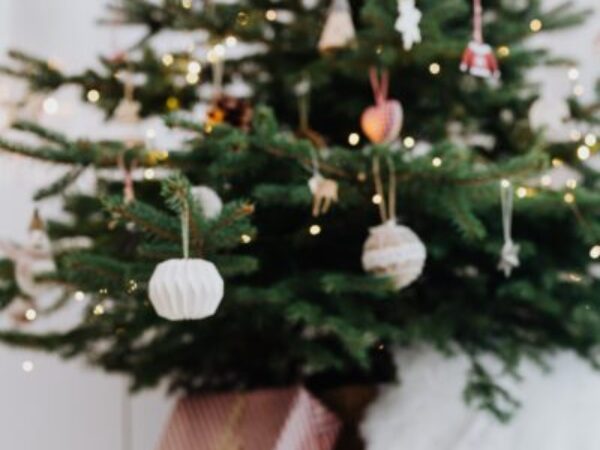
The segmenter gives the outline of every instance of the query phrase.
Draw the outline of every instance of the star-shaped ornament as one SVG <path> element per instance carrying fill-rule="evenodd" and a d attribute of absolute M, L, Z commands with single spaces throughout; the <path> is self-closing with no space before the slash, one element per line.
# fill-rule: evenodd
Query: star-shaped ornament
<path fill-rule="evenodd" d="M 402 34 L 404 49 L 408 51 L 412 49 L 413 45 L 421 42 L 421 32 L 419 26 L 422 16 L 421 12 L 415 5 L 415 0 L 399 0 L 398 7 L 399 16 L 395 24 L 395 29 Z"/>
<path fill-rule="evenodd" d="M 510 277 L 513 269 L 519 267 L 520 264 L 519 257 L 520 246 L 516 244 L 511 240 L 506 241 L 502 249 L 500 259 L 498 266 L 498 270 L 503 271 L 506 277 Z"/>

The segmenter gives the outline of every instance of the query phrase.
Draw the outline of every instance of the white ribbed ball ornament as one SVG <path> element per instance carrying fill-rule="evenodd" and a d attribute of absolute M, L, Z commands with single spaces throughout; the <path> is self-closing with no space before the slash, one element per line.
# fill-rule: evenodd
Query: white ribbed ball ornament
<path fill-rule="evenodd" d="M 190 192 L 193 199 L 200 207 L 204 216 L 208 219 L 213 219 L 219 216 L 223 207 L 222 201 L 218 194 L 212 189 L 206 186 L 197 186 L 191 188 Z"/>
<path fill-rule="evenodd" d="M 224 295 L 224 281 L 213 263 L 202 259 L 171 259 L 159 264 L 154 271 L 149 284 L 149 297 L 158 315 L 171 321 L 182 320 L 202 319 L 214 315 Z"/>
<path fill-rule="evenodd" d="M 426 258 L 426 247 L 420 239 L 410 228 L 398 224 L 392 219 L 380 225 L 370 229 L 370 234 L 363 247 L 362 264 L 365 271 L 378 275 L 386 276 L 391 278 L 395 287 L 399 290 L 409 285 L 419 277 L 423 270 Z"/>

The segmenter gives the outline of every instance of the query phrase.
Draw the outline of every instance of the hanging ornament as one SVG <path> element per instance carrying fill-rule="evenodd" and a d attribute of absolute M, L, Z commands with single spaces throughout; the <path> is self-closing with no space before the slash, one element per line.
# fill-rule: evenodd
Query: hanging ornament
<path fill-rule="evenodd" d="M 398 10 L 399 16 L 396 21 L 395 28 L 398 32 L 402 34 L 403 42 L 403 46 L 406 51 L 410 51 L 415 43 L 420 43 L 422 39 L 419 26 L 422 16 L 421 12 L 415 5 L 415 0 L 398 0 Z"/>
<path fill-rule="evenodd" d="M 223 206 L 222 200 L 214 190 L 207 186 L 197 186 L 191 188 L 191 196 L 200 208 L 204 217 L 208 219 L 213 219 L 219 216 L 222 210 Z"/>
<path fill-rule="evenodd" d="M 35 298 L 42 295 L 53 294 L 51 287 L 51 283 L 37 280 L 37 277 L 44 274 L 53 272 L 56 268 L 53 257 L 50 241 L 45 229 L 44 223 L 37 209 L 34 212 L 29 228 L 29 232 L 27 244 L 22 246 L 0 240 L 0 251 L 14 263 L 15 267 L 15 279 L 20 291 L 27 296 L 31 298 Z"/>
<path fill-rule="evenodd" d="M 326 141 L 319 133 L 312 129 L 309 122 L 310 112 L 310 98 L 311 84 L 308 76 L 304 76 L 294 87 L 294 92 L 298 100 L 299 127 L 296 133 L 297 136 L 308 140 L 318 149 L 324 148 L 326 145 Z"/>
<path fill-rule="evenodd" d="M 361 124 L 364 134 L 369 138 L 371 142 L 378 144 L 388 144 L 395 140 L 399 137 L 403 123 L 403 110 L 399 101 L 387 99 L 389 84 L 389 73 L 384 71 L 379 81 L 376 68 L 370 68 L 370 80 L 375 99 L 375 105 L 367 108 L 363 113 L 361 117 Z"/>
<path fill-rule="evenodd" d="M 390 177 L 387 205 L 381 177 L 379 157 L 373 159 L 373 174 L 375 182 L 376 192 L 380 200 L 378 203 L 382 224 L 370 229 L 370 234 L 363 247 L 362 264 L 365 271 L 378 275 L 389 277 L 392 281 L 395 288 L 399 290 L 411 284 L 421 275 L 426 259 L 426 249 L 424 244 L 410 228 L 397 224 L 396 219 L 396 191 L 395 170 L 392 160 L 388 158 L 389 177 Z"/>
<path fill-rule="evenodd" d="M 529 112 L 529 118 L 531 126 L 535 131 L 542 131 L 547 141 L 556 143 L 568 141 L 570 136 L 570 128 L 568 124 L 571 119 L 571 113 L 569 105 L 564 99 L 559 96 L 544 95 L 535 101 L 531 106 Z"/>
<path fill-rule="evenodd" d="M 463 54 L 460 68 L 463 72 L 467 72 L 474 76 L 485 78 L 493 77 L 497 79 L 500 75 L 498 63 L 495 55 L 491 47 L 483 41 L 482 20 L 482 11 L 481 0 L 473 0 L 473 9 L 474 13 L 473 24 L 474 26 L 473 39 L 468 45 Z"/>
<path fill-rule="evenodd" d="M 225 123 L 241 129 L 247 132 L 251 127 L 253 116 L 253 108 L 249 100 L 229 96 L 224 94 L 214 99 L 207 113 L 207 125 L 212 126 Z"/>
<path fill-rule="evenodd" d="M 50 251 L 50 241 L 48 236 L 46 232 L 46 228 L 37 208 L 35 208 L 33 214 L 29 227 L 29 239 L 30 247 L 37 250 L 41 250 Z"/>
<path fill-rule="evenodd" d="M 117 160 L 118 166 L 122 170 L 124 179 L 123 184 L 123 195 L 125 203 L 129 203 L 135 200 L 135 196 L 134 183 L 132 172 L 137 166 L 136 160 L 133 160 L 128 166 L 126 162 L 123 154 L 120 154 Z"/>
<path fill-rule="evenodd" d="M 309 179 L 308 184 L 310 190 L 313 196 L 313 200 L 312 213 L 315 218 L 322 214 L 326 214 L 329 210 L 332 204 L 338 202 L 338 184 L 335 180 L 324 178 L 319 171 L 318 160 L 316 153 L 313 153 L 313 176 Z"/>
<path fill-rule="evenodd" d="M 502 215 L 502 219 L 504 242 L 501 252 L 500 260 L 498 265 L 498 269 L 504 272 L 506 277 L 510 277 L 513 269 L 519 267 L 520 263 L 519 258 L 519 254 L 520 246 L 514 243 L 512 239 L 513 194 L 513 186 L 511 182 L 507 180 L 502 180 L 500 184 Z"/>
<path fill-rule="evenodd" d="M 318 44 L 318 49 L 323 52 L 346 47 L 355 39 L 356 35 L 355 29 L 353 21 L 351 8 L 348 0 L 333 0 Z"/>
<path fill-rule="evenodd" d="M 184 259 L 171 259 L 161 263 L 156 267 L 149 283 L 149 297 L 158 315 L 171 321 L 182 320 L 202 319 L 214 315 L 224 295 L 224 282 L 216 267 L 210 262 L 203 259 L 189 259 L 189 224 L 190 216 L 188 204 L 183 204 L 181 217 L 182 227 L 182 240 L 184 255 Z"/>
<path fill-rule="evenodd" d="M 122 76 L 124 80 L 124 97 L 117 106 L 114 112 L 114 118 L 118 121 L 125 124 L 137 124 L 140 120 L 139 113 L 142 105 L 134 100 L 134 87 L 132 73 L 126 72 Z"/>

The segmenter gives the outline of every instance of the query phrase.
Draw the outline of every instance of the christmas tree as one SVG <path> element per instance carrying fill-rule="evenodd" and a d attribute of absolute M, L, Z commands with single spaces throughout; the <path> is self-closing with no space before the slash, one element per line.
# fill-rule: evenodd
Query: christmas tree
<path fill-rule="evenodd" d="M 599 341 L 598 281 L 587 272 L 592 259 L 600 257 L 600 195 L 594 189 L 598 176 L 583 163 L 598 147 L 593 134 L 554 136 L 569 124 L 547 120 L 552 129 L 539 128 L 539 110 L 545 112 L 537 89 L 525 75 L 540 64 L 571 64 L 525 43 L 532 34 L 579 24 L 586 13 L 565 5 L 546 11 L 539 0 L 487 1 L 483 12 L 479 2 L 420 0 L 416 6 L 411 0 L 304 1 L 298 0 L 229 2 L 180 0 L 124 0 L 112 5 L 104 23 L 110 26 L 143 25 L 148 33 L 130 48 L 101 58 L 101 68 L 74 74 L 65 73 L 41 57 L 12 51 L 13 62 L 0 71 L 28 81 L 32 92 L 48 93 L 68 83 L 80 86 L 82 99 L 103 109 L 109 121 L 129 124 L 135 132 L 120 139 L 93 141 L 83 136 L 68 136 L 29 121 L 15 120 L 14 128 L 37 137 L 37 143 L 0 139 L 2 150 L 69 167 L 65 175 L 37 194 L 36 201 L 61 195 L 70 220 L 46 223 L 55 268 L 37 275 L 36 281 L 62 285 L 62 295 L 46 310 L 53 311 L 79 296 L 89 304 L 80 324 L 64 333 L 33 334 L 21 329 L 0 332 L 0 339 L 9 344 L 46 350 L 68 357 L 82 355 L 106 370 L 130 374 L 135 389 L 152 386 L 165 378 L 175 390 L 249 389 L 303 383 L 316 391 L 352 383 L 376 383 L 394 380 L 393 348 L 426 342 L 444 352 L 464 351 L 473 363 L 464 394 L 472 404 L 507 419 L 516 400 L 496 383 L 481 358 L 493 354 L 515 376 L 523 357 L 540 361 L 556 348 L 569 348 L 595 363 L 593 351 Z M 179 148 L 157 148 L 144 135 L 143 118 L 163 114 L 167 126 L 187 133 Z M 35 302 L 35 296 L 19 284 L 14 260 L 1 261 L 0 305 L 7 308 L 16 301 Z M 165 31 L 193 32 L 194 46 L 170 53 L 155 51 L 153 41 Z M 571 97 L 568 121 L 585 130 L 598 121 L 597 106 L 583 105 Z M 553 170 L 568 166 L 578 169 L 584 177 L 557 187 L 550 182 Z M 97 172 L 97 191 L 83 194 L 72 186 L 85 171 Z M 237 94 L 240 83 L 249 91 L 246 99 Z M 206 115 L 193 111 L 197 104 L 207 105 Z"/>

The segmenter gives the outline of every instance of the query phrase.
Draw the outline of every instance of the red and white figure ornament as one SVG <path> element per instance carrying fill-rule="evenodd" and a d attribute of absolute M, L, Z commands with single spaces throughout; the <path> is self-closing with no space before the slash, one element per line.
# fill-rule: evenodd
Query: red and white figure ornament
<path fill-rule="evenodd" d="M 395 170 L 392 160 L 388 157 L 389 179 L 389 192 L 386 200 L 380 170 L 379 158 L 373 159 L 373 174 L 382 224 L 370 229 L 370 234 L 363 247 L 362 264 L 365 271 L 381 276 L 389 277 L 394 287 L 399 290 L 409 285 L 419 278 L 423 270 L 426 258 L 426 247 L 417 235 L 410 228 L 397 224 L 395 211 L 396 205 L 396 191 Z"/>
<path fill-rule="evenodd" d="M 460 68 L 463 72 L 467 72 L 474 76 L 485 78 L 498 78 L 500 74 L 498 62 L 493 50 L 489 45 L 485 43 L 483 39 L 482 22 L 482 11 L 481 0 L 473 0 L 473 12 L 474 16 L 473 21 L 474 30 L 473 35 L 473 39 L 468 45 L 463 54 Z"/>
<path fill-rule="evenodd" d="M 403 121 L 403 109 L 401 104 L 398 100 L 388 99 L 389 79 L 389 71 L 384 71 L 379 79 L 376 68 L 370 68 L 370 80 L 374 95 L 375 101 L 375 105 L 367 108 L 363 113 L 361 117 L 361 126 L 364 133 L 372 143 L 379 144 L 387 144 L 392 142 L 398 138 L 402 129 Z"/>
<path fill-rule="evenodd" d="M 333 0 L 318 44 L 318 50 L 323 51 L 333 50 L 346 47 L 352 43 L 356 37 L 356 33 L 353 21 L 351 8 L 348 0 Z"/>
<path fill-rule="evenodd" d="M 170 259 L 159 264 L 155 269 L 149 283 L 149 297 L 158 315 L 171 321 L 201 319 L 214 315 L 224 295 L 224 281 L 214 264 L 206 260 L 198 258 L 194 259 L 189 258 L 189 222 L 190 218 L 189 205 L 184 201 L 181 215 L 182 229 L 182 239 L 184 255 L 184 259 Z"/>

